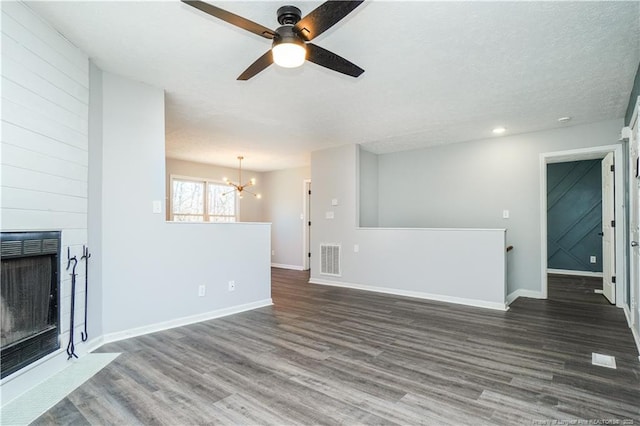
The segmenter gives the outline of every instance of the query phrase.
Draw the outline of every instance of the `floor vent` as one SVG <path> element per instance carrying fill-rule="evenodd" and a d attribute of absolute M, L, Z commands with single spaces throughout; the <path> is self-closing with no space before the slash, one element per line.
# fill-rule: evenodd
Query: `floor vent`
<path fill-rule="evenodd" d="M 592 363 L 593 365 L 616 369 L 616 364 L 615 357 L 607 355 L 595 353 L 592 353 Z"/>
<path fill-rule="evenodd" d="M 320 247 L 321 264 L 320 273 L 324 275 L 341 276 L 340 261 L 340 245 L 336 244 L 321 244 Z"/>

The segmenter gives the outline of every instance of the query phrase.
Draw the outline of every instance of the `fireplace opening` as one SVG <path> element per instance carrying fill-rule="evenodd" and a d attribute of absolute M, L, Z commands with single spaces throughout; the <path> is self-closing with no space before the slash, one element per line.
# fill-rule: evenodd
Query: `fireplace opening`
<path fill-rule="evenodd" d="M 4 378 L 59 348 L 59 276 L 58 272 L 60 243 L 60 231 L 50 231 L 46 232 L 1 232 L 0 299 L 0 376 Z"/>

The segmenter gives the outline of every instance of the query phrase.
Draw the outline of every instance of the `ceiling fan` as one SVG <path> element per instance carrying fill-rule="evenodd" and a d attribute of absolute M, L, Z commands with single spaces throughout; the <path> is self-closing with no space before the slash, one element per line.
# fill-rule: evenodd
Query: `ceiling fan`
<path fill-rule="evenodd" d="M 277 18 L 281 26 L 275 31 L 242 17 L 202 1 L 182 0 L 183 2 L 208 14 L 265 38 L 272 40 L 272 48 L 250 65 L 237 79 L 245 81 L 251 78 L 273 63 L 285 67 L 292 68 L 302 65 L 307 60 L 337 72 L 354 77 L 361 75 L 365 70 L 334 53 L 309 42 L 343 19 L 365 0 L 349 1 L 327 1 L 302 18 L 300 9 L 294 6 L 282 6 L 277 11 Z"/>

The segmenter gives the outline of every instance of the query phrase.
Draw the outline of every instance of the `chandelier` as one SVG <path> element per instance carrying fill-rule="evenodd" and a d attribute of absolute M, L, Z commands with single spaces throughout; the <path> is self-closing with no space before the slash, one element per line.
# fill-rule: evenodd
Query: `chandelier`
<path fill-rule="evenodd" d="M 239 167 L 238 171 L 239 175 L 238 184 L 232 182 L 226 177 L 223 178 L 224 182 L 229 185 L 234 187 L 234 189 L 222 194 L 224 196 L 237 191 L 239 198 L 243 198 L 243 193 L 248 193 L 259 199 L 261 198 L 261 195 L 250 191 L 245 188 L 255 185 L 256 181 L 255 178 L 251 178 L 246 184 L 242 184 L 242 164 L 243 156 L 238 156 L 239 163 Z"/>

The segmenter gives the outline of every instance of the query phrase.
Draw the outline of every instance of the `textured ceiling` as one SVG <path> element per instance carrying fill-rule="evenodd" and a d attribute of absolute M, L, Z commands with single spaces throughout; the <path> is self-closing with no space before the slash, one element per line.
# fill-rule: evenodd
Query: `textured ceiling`
<path fill-rule="evenodd" d="M 358 142 L 372 152 L 383 153 L 492 137 L 491 129 L 499 124 L 507 128 L 507 135 L 560 127 L 557 118 L 571 115 L 570 125 L 623 117 L 640 57 L 640 2 L 428 2 L 368 1 L 313 42 L 340 55 L 366 70 L 358 80 L 308 63 L 297 69 L 283 69 L 273 65 L 247 82 L 235 81 L 237 76 L 270 47 L 270 41 L 216 19 L 179 2 L 28 2 L 26 3 L 89 56 L 101 68 L 166 90 L 166 156 L 235 167 L 239 153 L 245 155 L 245 168 L 262 171 L 309 165 L 309 152 L 331 146 Z M 217 1 L 212 3 L 273 29 L 278 26 L 275 12 L 281 4 L 296 4 L 306 16 L 321 1 L 257 2 Z"/>

